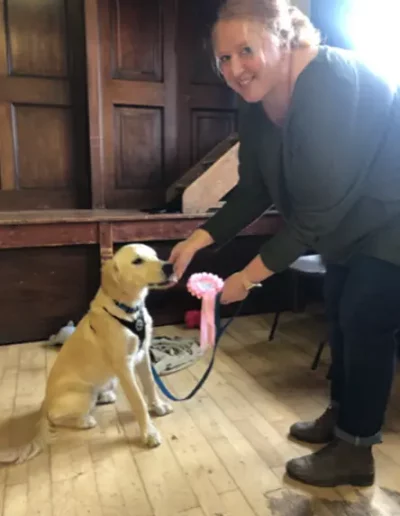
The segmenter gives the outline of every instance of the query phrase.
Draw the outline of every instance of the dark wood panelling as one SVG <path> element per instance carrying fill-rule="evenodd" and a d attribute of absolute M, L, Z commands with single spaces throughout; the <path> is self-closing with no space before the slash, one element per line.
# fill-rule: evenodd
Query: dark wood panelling
<path fill-rule="evenodd" d="M 0 245 L 1 249 L 45 247 L 57 247 L 87 244 L 94 244 L 98 242 L 98 238 L 96 224 L 88 222 L 81 222 L 80 224 L 72 223 L 56 224 L 52 223 L 33 225 L 25 225 L 21 224 L 8 226 L 0 226 Z"/>
<path fill-rule="evenodd" d="M 113 241 L 125 243 L 135 241 L 177 240 L 188 237 L 197 227 L 205 222 L 211 215 L 157 214 L 148 214 L 126 210 L 52 210 L 43 212 L 39 216 L 35 211 L 21 212 L 14 214 L 6 212 L 0 212 L 0 248 L 14 248 L 75 245 L 82 244 L 101 244 L 102 237 L 101 224 L 109 224 Z M 260 218 L 240 233 L 244 236 L 274 235 L 281 226 L 281 218 L 275 213 L 270 213 Z"/>
<path fill-rule="evenodd" d="M 0 76 L 0 97 L 2 102 L 15 103 L 47 104 L 65 106 L 70 106 L 70 88 L 67 81 L 55 80 L 51 80 L 40 78 L 32 78 L 10 77 Z"/>
<path fill-rule="evenodd" d="M 199 2 L 190 2 L 191 14 L 190 18 L 199 22 L 192 25 L 192 38 L 193 58 L 189 72 L 192 84 L 207 85 L 217 85 L 221 86 L 222 80 L 220 76 L 216 71 L 215 61 L 213 53 L 211 38 L 211 30 L 216 17 L 216 13 L 217 7 L 221 4 L 221 0 L 206 0 Z"/>
<path fill-rule="evenodd" d="M 0 307 L 0 344 L 45 340 L 71 319 L 77 323 L 87 310 L 90 302 L 99 285 L 100 275 L 100 263 L 98 250 L 94 247 L 77 246 L 73 247 L 9 250 L 3 250 L 0 254 Z M 210 249 L 200 252 L 188 269 L 186 275 L 177 286 L 165 291 L 152 291 L 148 298 L 148 306 L 156 326 L 164 324 L 182 323 L 187 309 L 200 309 L 200 302 L 188 293 L 186 286 L 187 276 L 192 273 L 207 270 L 225 277 L 247 263 L 257 251 L 261 243 L 260 238 L 246 238 L 246 242 L 236 240 L 217 253 Z M 286 291 L 282 287 L 282 281 L 279 275 L 266 282 L 263 288 L 252 292 L 241 313 L 258 313 L 262 311 L 274 311 L 277 307 L 284 308 Z M 159 253 L 162 258 L 166 259 L 174 242 L 169 243 L 160 241 L 150 243 Z M 228 316 L 237 309 L 237 304 L 222 307 L 222 316 Z"/>
<path fill-rule="evenodd" d="M 189 235 L 198 224 L 204 221 L 204 217 L 186 217 L 179 215 L 145 215 L 141 212 L 134 215 L 123 211 L 111 212 L 107 210 L 79 210 L 62 212 L 44 211 L 38 219 L 33 212 L 0 214 L 0 283 L 2 287 L 0 291 L 0 343 L 5 343 L 46 339 L 70 319 L 77 322 L 86 311 L 93 296 L 98 287 L 100 259 L 110 258 L 112 252 L 125 242 L 146 242 L 159 251 L 161 258 L 167 259 L 172 245 L 178 240 Z M 179 285 L 167 291 L 150 293 L 149 304 L 156 325 L 182 322 L 186 309 L 199 307 L 199 302 L 189 295 L 186 288 L 186 275 L 203 270 L 215 272 L 224 277 L 241 267 L 255 255 L 262 241 L 275 233 L 281 222 L 278 216 L 265 216 L 242 233 L 247 235 L 245 241 L 234 241 L 216 253 L 213 247 L 199 253 Z M 271 296 L 272 279 L 267 282 L 265 290 L 258 290 L 252 297 L 256 304 L 248 303 L 245 309 L 251 312 L 265 309 L 267 303 L 265 292 L 270 296 L 268 302 L 276 307 L 279 301 L 280 289 Z M 233 310 L 232 306 L 223 311 Z"/>
<path fill-rule="evenodd" d="M 160 0 L 155 1 L 131 0 L 129 2 L 121 0 L 111 0 L 110 5 L 110 13 L 112 28 L 112 77 L 127 80 L 162 81 L 163 70 L 162 63 L 162 12 Z"/>
<path fill-rule="evenodd" d="M 86 20 L 89 24 L 88 31 L 97 40 L 98 48 L 88 42 L 89 68 L 90 129 L 92 137 L 91 151 L 95 168 L 92 172 L 93 207 L 146 209 L 158 205 L 163 199 L 165 187 L 176 172 L 176 145 L 177 119 L 176 106 L 177 88 L 175 40 L 176 36 L 175 0 L 157 0 L 125 2 L 113 0 L 96 1 L 86 0 Z M 93 90 L 101 85 L 101 95 Z M 100 23 L 96 29 L 96 17 Z"/>
<path fill-rule="evenodd" d="M 163 84 L 155 83 L 136 82 L 128 81 L 113 81 L 109 86 L 109 93 L 113 100 L 114 105 L 123 104 L 129 105 L 132 104 L 145 107 L 150 106 L 155 106 L 160 107 L 165 105 L 167 99 L 165 89 Z"/>
<path fill-rule="evenodd" d="M 226 87 L 190 84 L 190 95 L 187 96 L 188 107 L 195 109 L 213 109 L 222 111 L 227 110 L 236 109 L 236 100 L 231 91 L 228 91 Z"/>
<path fill-rule="evenodd" d="M 234 96 L 214 71 L 210 40 L 210 30 L 220 0 L 153 0 L 124 2 L 120 0 L 86 0 L 87 43 L 89 74 L 89 106 L 92 164 L 93 206 L 97 208 L 126 208 L 145 209 L 160 206 L 166 188 L 189 168 L 201 154 L 236 130 Z M 200 110 L 209 113 L 209 121 L 201 120 Z"/>
<path fill-rule="evenodd" d="M 9 62 L 9 67 L 11 75 L 58 77 L 66 77 L 68 73 L 66 42 L 66 14 L 64 0 L 31 0 L 25 1 L 5 0 L 5 5 Z"/>
<path fill-rule="evenodd" d="M 37 211 L 55 209 L 68 209 L 72 206 L 79 205 L 78 192 L 69 190 L 51 189 L 41 189 L 23 190 L 17 189 L 5 191 L 0 191 L 0 205 L 2 210 L 14 211 L 29 210 L 35 210 Z"/>
<path fill-rule="evenodd" d="M 178 101 L 179 125 L 178 147 L 179 165 L 179 175 L 183 175 L 201 155 L 201 148 L 208 148 L 208 143 L 200 143 L 207 138 L 217 144 L 228 135 L 221 125 L 221 120 L 233 119 L 232 132 L 236 132 L 236 124 L 235 119 L 231 114 L 235 109 L 235 98 L 232 92 L 220 79 L 215 70 L 211 45 L 211 28 L 215 19 L 220 0 L 204 0 L 200 2 L 193 0 L 179 0 L 178 29 L 179 96 Z M 209 113 L 213 113 L 213 120 L 210 137 L 199 137 L 199 129 L 198 122 L 201 117 L 200 110 Z"/>
<path fill-rule="evenodd" d="M 100 250 L 100 259 L 102 264 L 107 260 L 112 258 L 114 254 L 113 226 L 111 222 L 100 222 L 98 226 L 98 235 Z"/>
<path fill-rule="evenodd" d="M 125 107 L 115 106 L 115 113 L 116 164 L 116 189 L 134 189 L 138 190 L 155 188 L 160 190 L 163 186 L 163 159 L 162 155 L 163 123 L 161 109 L 149 109 L 134 107 Z"/>
<path fill-rule="evenodd" d="M 87 92 L 88 128 L 90 160 L 90 206 L 95 209 L 105 207 L 105 188 L 106 166 L 104 151 L 106 138 L 104 129 L 103 106 L 103 100 L 104 78 L 102 72 L 102 64 L 101 62 L 103 50 L 101 43 L 100 32 L 100 18 L 99 7 L 96 0 L 84 0 L 84 17 L 86 34 L 85 45 L 87 60 Z"/>
<path fill-rule="evenodd" d="M 87 103 L 86 96 L 86 62 L 84 48 L 83 0 L 9 0 L 0 3 L 0 133 L 1 137 L 0 158 L 0 206 L 4 210 L 63 208 L 80 208 L 87 207 L 89 183 Z"/>
<path fill-rule="evenodd" d="M 192 115 L 192 163 L 197 162 L 219 143 L 236 130 L 236 112 L 207 111 L 203 110 L 193 110 Z"/>
<path fill-rule="evenodd" d="M 68 84 L 70 93 L 70 99 L 72 110 L 72 130 L 74 150 L 74 159 L 73 168 L 75 187 L 75 196 L 73 206 L 77 208 L 91 208 L 90 199 L 90 171 L 89 142 L 88 102 L 87 81 L 87 58 L 85 50 L 85 42 L 86 34 L 84 4 L 85 0 L 69 0 L 65 3 L 67 12 L 69 64 L 70 71 Z"/>
<path fill-rule="evenodd" d="M 0 104 L 0 127 L 2 130 L 0 133 L 0 191 L 14 190 L 15 186 L 15 173 L 14 150 L 12 127 L 12 119 L 11 106 L 4 102 Z"/>
<path fill-rule="evenodd" d="M 71 114 L 70 109 L 64 108 L 33 106 L 22 106 L 16 105 L 14 117 L 15 123 L 14 130 L 17 153 L 17 168 L 16 173 L 18 185 L 21 190 L 26 189 L 73 189 L 74 182 L 73 171 L 73 152 Z"/>
<path fill-rule="evenodd" d="M 0 343 L 40 340 L 48 338 L 51 333 L 55 332 L 70 319 L 77 321 L 87 309 L 89 301 L 97 289 L 99 278 L 99 256 L 96 248 L 79 247 L 43 249 L 2 250 L 0 254 L 0 324 Z"/>

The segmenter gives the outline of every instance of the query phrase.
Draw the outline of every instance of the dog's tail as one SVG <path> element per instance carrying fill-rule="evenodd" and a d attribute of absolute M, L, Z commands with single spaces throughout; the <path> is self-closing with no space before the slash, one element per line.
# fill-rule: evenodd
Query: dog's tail
<path fill-rule="evenodd" d="M 39 454 L 45 449 L 52 439 L 51 424 L 45 411 L 41 408 L 39 422 L 38 422 L 35 436 L 30 442 L 17 448 L 4 451 L 0 451 L 0 464 L 20 464 L 30 460 Z"/>

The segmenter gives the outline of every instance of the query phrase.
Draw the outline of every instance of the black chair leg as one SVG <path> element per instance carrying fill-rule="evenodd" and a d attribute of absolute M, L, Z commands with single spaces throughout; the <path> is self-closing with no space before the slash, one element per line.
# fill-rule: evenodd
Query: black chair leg
<path fill-rule="evenodd" d="M 319 345 L 316 355 L 313 361 L 311 369 L 314 370 L 316 370 L 319 364 L 320 360 L 326 341 L 322 341 Z"/>
<path fill-rule="evenodd" d="M 331 380 L 332 378 L 332 364 L 329 368 L 328 372 L 326 376 L 327 381 L 328 380 Z"/>
<path fill-rule="evenodd" d="M 272 341 L 274 337 L 275 333 L 278 323 L 280 315 L 281 312 L 277 311 L 279 312 L 276 312 L 273 323 L 270 333 L 269 337 L 269 341 Z"/>

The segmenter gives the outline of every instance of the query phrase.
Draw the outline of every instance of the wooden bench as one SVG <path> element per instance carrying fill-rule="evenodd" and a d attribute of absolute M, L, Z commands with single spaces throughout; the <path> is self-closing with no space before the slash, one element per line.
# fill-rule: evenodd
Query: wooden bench
<path fill-rule="evenodd" d="M 75 245 L 98 245 L 100 254 L 102 260 L 109 258 L 115 243 L 165 241 L 180 240 L 186 238 L 212 214 L 197 215 L 183 214 L 150 214 L 133 210 L 105 210 L 68 210 L 0 212 L 0 249 L 10 249 L 40 247 L 55 247 Z M 267 235 L 273 235 L 277 230 L 280 224 L 280 217 L 275 213 L 268 213 L 252 224 L 241 233 L 242 236 Z"/>
<path fill-rule="evenodd" d="M 0 343 L 20 342 L 45 339 L 72 318 L 76 323 L 84 312 L 98 287 L 100 266 L 103 261 L 111 257 L 115 249 L 127 242 L 147 242 L 155 248 L 163 259 L 167 258 L 171 247 L 175 242 L 185 238 L 211 215 L 151 214 L 136 211 L 98 210 L 80 210 L 52 211 L 0 212 L 0 327 Z M 242 265 L 257 252 L 260 241 L 276 232 L 281 222 L 278 214 L 270 213 L 262 217 L 240 234 L 247 239 L 244 246 L 242 239 L 236 239 L 218 253 L 211 248 L 204 251 L 195 259 L 191 270 L 212 270 L 218 274 L 226 276 Z M 181 323 L 185 311 L 196 306 L 196 300 L 186 293 L 184 281 L 169 292 L 153 293 L 149 299 L 149 306 L 156 325 Z M 252 294 L 251 302 L 246 304 L 249 313 L 256 313 L 266 297 L 271 306 L 271 311 L 275 310 L 280 290 L 279 286 L 274 289 L 268 281 L 267 294 L 260 292 Z M 230 313 L 230 307 L 224 311 Z"/>

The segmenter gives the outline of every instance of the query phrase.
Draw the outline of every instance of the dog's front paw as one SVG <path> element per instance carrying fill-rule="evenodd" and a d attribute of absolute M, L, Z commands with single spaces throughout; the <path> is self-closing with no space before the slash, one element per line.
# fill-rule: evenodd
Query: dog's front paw
<path fill-rule="evenodd" d="M 116 401 L 117 397 L 114 391 L 110 390 L 108 391 L 100 392 L 97 399 L 97 403 L 98 405 L 109 404 L 113 403 Z"/>
<path fill-rule="evenodd" d="M 151 406 L 150 411 L 154 414 L 158 416 L 163 416 L 169 414 L 173 412 L 173 408 L 171 404 L 167 402 L 162 400 L 159 400 Z"/>
<path fill-rule="evenodd" d="M 148 430 L 143 439 L 145 445 L 149 448 L 153 448 L 158 447 L 161 443 L 162 441 L 161 436 L 158 430 L 153 426 L 148 429 Z"/>
<path fill-rule="evenodd" d="M 78 423 L 79 428 L 82 429 L 89 429 L 94 428 L 97 424 L 97 422 L 95 418 L 91 415 L 87 415 L 87 416 L 82 417 Z"/>

